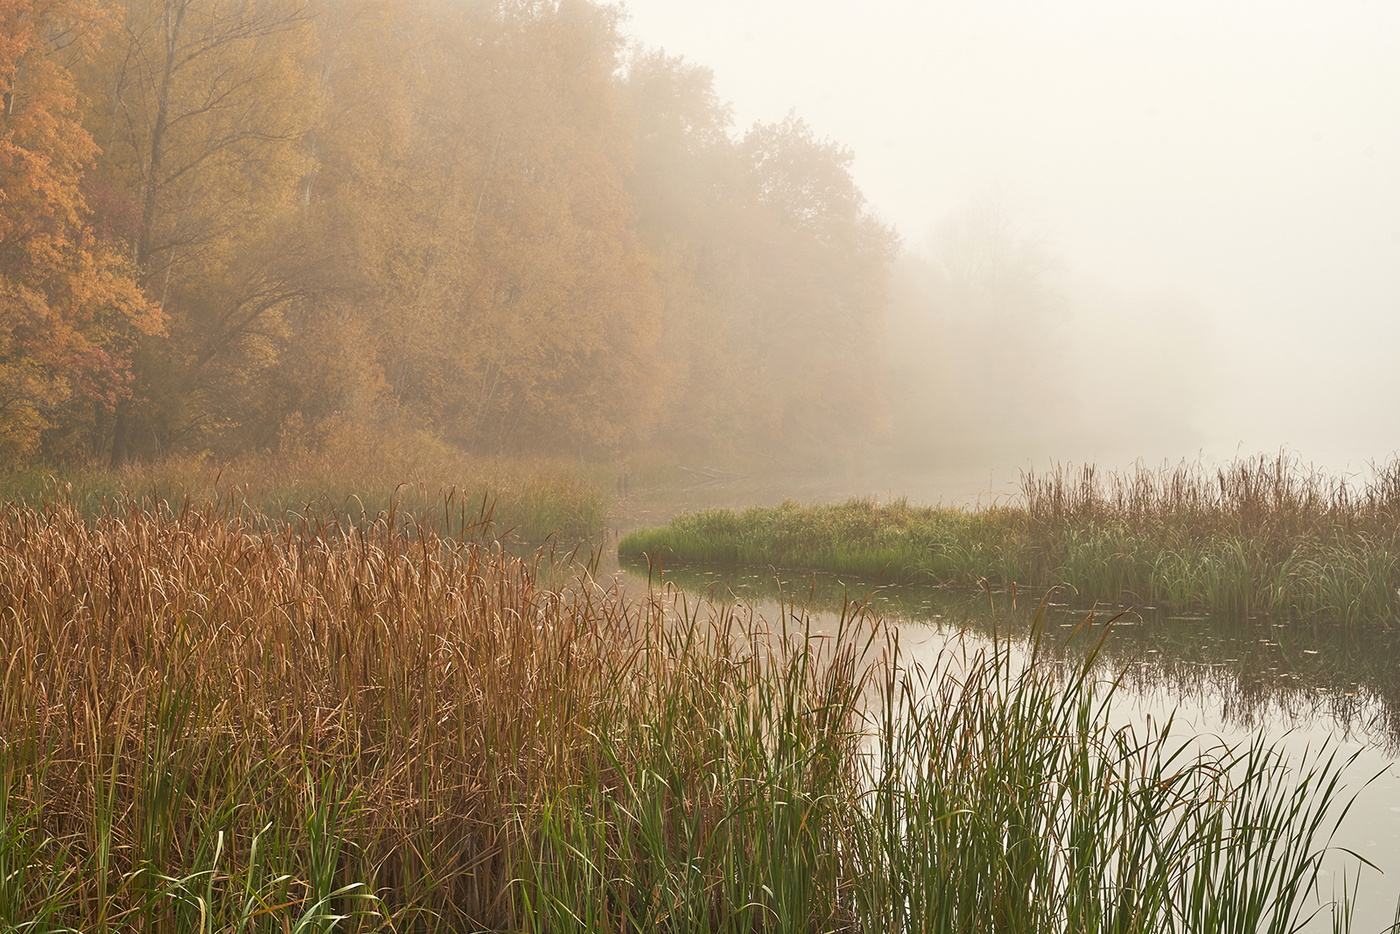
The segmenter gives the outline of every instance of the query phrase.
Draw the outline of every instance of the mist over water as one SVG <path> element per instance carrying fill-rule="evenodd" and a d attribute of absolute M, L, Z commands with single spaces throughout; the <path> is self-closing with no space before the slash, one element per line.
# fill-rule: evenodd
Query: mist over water
<path fill-rule="evenodd" d="M 628 3 L 633 37 L 712 67 L 719 96 L 733 101 L 737 127 L 796 109 L 817 131 L 853 147 L 853 174 L 877 212 L 898 226 L 906 250 L 897 267 L 889 334 L 890 468 L 978 466 L 995 471 L 1066 460 L 1116 467 L 1200 459 L 1209 464 L 1285 449 L 1307 464 L 1342 474 L 1390 457 L 1400 443 L 1400 378 L 1388 357 L 1400 334 L 1400 96 L 1400 9 L 1372 2 L 1285 7 L 1245 2 L 1124 8 L 1100 3 L 873 4 L 857 18 L 839 4 L 719 3 L 689 10 L 650 0 Z M 1039 271 L 1044 301 L 998 317 L 951 296 L 935 274 L 939 234 L 998 201 L 1053 261 Z"/>

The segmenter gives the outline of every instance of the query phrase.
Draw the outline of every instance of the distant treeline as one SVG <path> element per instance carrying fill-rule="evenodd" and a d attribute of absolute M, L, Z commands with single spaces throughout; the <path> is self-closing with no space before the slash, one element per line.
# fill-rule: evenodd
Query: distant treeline
<path fill-rule="evenodd" d="M 582 0 L 132 0 L 124 7 L 95 0 L 18 0 L 0 9 L 0 464 L 140 459 L 177 451 L 229 454 L 412 429 L 480 454 L 562 452 L 606 457 L 644 443 L 681 449 L 715 443 L 769 455 L 800 456 L 857 442 L 880 415 L 880 319 L 896 236 L 869 211 L 849 172 L 851 154 L 793 117 L 737 133 L 706 68 L 625 44 L 619 9 Z"/>

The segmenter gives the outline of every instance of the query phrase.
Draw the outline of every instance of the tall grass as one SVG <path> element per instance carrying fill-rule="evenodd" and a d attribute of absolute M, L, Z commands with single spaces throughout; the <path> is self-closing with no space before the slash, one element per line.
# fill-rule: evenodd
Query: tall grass
<path fill-rule="evenodd" d="M 853 837 L 861 865 L 869 866 L 870 929 L 910 931 L 1296 931 L 1324 908 L 1316 899 L 1321 857 L 1345 812 L 1335 753 L 1293 763 L 1260 736 L 1240 746 L 1214 745 L 1180 734 L 1173 722 L 1115 727 L 1110 709 L 1117 682 L 1095 682 L 1092 659 L 1065 668 L 1040 654 L 1042 631 L 1035 631 L 1025 660 L 1006 642 L 941 655 L 933 668 L 883 671 L 881 719 L 867 826 Z"/>
<path fill-rule="evenodd" d="M 1166 729 L 1144 735 L 1108 727 L 1108 689 L 1087 673 L 1000 643 L 918 675 L 880 625 L 850 611 L 836 633 L 818 634 L 795 605 L 771 625 L 740 608 L 675 605 L 656 592 L 635 603 L 586 579 L 561 591 L 541 587 L 536 565 L 477 538 L 468 521 L 387 513 L 348 530 L 304 517 L 254 524 L 227 502 L 172 511 L 129 508 L 90 520 L 70 505 L 4 506 L 0 530 L 0 928 L 29 931 L 738 931 L 1005 930 L 1255 929 L 1260 917 L 1278 931 L 1305 912 L 1339 789 L 1335 762 L 1287 764 L 1268 747 L 1181 753 Z"/>
<path fill-rule="evenodd" d="M 236 509 L 207 504 L 174 513 L 133 508 L 89 522 L 74 507 L 6 507 L 0 525 L 0 644 L 6 671 L 0 695 L 0 774 L 5 780 L 0 925 L 86 930 L 285 929 L 351 914 L 356 927 L 419 930 L 555 930 L 589 904 L 591 929 L 645 929 L 674 920 L 697 871 L 726 919 L 822 909 L 819 867 L 833 858 L 816 811 L 835 811 L 849 782 L 852 700 L 850 663 L 817 665 L 815 654 L 773 642 L 734 612 L 663 626 L 660 604 L 630 607 L 616 594 L 585 586 L 567 594 L 539 588 L 537 566 L 463 533 L 444 538 L 434 522 L 387 514 L 347 532 L 303 517 L 279 526 L 249 523 Z M 738 789 L 749 804 L 726 813 L 718 803 Z M 578 903 L 579 885 L 598 896 Z"/>
<path fill-rule="evenodd" d="M 1239 617 L 1255 615 L 1341 621 L 1346 624 L 1389 623 L 1400 617 L 1400 460 L 1377 468 L 1360 484 L 1305 468 L 1295 460 L 1282 456 L 1240 461 L 1213 471 L 1190 465 L 1113 475 L 1089 467 L 1024 474 L 1017 500 L 972 511 L 857 500 L 833 506 L 753 508 L 741 513 L 711 511 L 679 516 L 667 527 L 636 532 L 621 540 L 618 552 L 625 558 L 656 550 L 676 561 L 811 568 L 872 577 L 965 585 L 1062 587 L 1085 602 L 1120 601 Z"/>

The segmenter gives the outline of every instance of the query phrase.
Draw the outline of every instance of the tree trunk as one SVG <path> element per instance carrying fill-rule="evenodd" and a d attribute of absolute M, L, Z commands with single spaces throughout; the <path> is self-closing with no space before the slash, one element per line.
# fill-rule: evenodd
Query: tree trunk
<path fill-rule="evenodd" d="M 118 404 L 115 417 L 110 462 L 110 467 L 115 468 L 121 467 L 130 460 L 129 438 L 130 434 L 129 402 L 125 401 Z"/>

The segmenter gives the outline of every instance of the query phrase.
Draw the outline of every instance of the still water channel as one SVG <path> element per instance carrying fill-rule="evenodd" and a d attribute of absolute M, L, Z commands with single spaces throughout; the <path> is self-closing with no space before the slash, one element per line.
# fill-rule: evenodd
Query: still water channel
<path fill-rule="evenodd" d="M 1098 623 L 1115 617 L 1099 657 L 1105 674 L 1121 679 L 1115 710 L 1126 722 L 1175 717 L 1174 731 L 1235 744 L 1260 731 L 1296 758 L 1330 743 L 1343 757 L 1357 755 L 1346 775 L 1348 788 L 1358 790 L 1356 800 L 1332 845 L 1352 850 L 1380 869 L 1364 869 L 1358 883 L 1353 932 L 1372 934 L 1392 929 L 1400 887 L 1400 688 L 1400 632 L 1254 620 L 1231 622 L 1165 613 L 1150 607 L 1100 606 L 1092 609 Z M 840 579 L 829 575 L 676 568 L 664 571 L 664 583 L 689 599 L 747 603 L 772 623 L 795 605 L 810 613 L 814 630 L 835 629 L 844 603 L 865 601 L 872 612 L 899 626 L 901 646 L 912 658 L 929 660 L 958 639 L 989 640 L 993 634 L 1028 633 L 1040 602 L 1022 595 L 957 593 L 922 585 L 893 585 Z M 1050 597 L 1043 608 L 1045 633 L 1067 637 L 1084 621 L 1090 609 Z M 1344 869 L 1348 887 L 1357 883 L 1357 861 L 1338 852 L 1328 861 L 1322 896 L 1341 889 Z M 622 564 L 618 581 L 628 592 L 643 593 L 657 584 L 644 565 Z M 1331 930 L 1325 912 L 1308 930 Z M 1064 649 L 1073 653 L 1082 633 Z"/>

